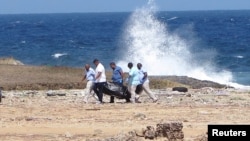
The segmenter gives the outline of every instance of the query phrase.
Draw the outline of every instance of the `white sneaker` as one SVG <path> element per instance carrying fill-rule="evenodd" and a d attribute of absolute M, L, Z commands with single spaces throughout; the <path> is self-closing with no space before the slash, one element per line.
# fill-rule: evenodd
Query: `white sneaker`
<path fill-rule="evenodd" d="M 157 98 L 153 100 L 153 103 L 155 103 L 159 100 Z"/>
<path fill-rule="evenodd" d="M 140 96 L 139 98 L 138 94 L 135 98 L 135 103 L 141 103 L 141 101 L 139 101 Z"/>
<path fill-rule="evenodd" d="M 86 100 L 86 99 L 82 101 L 87 104 L 89 102 Z"/>
<path fill-rule="evenodd" d="M 101 104 L 101 102 L 99 101 L 97 101 L 96 104 Z"/>

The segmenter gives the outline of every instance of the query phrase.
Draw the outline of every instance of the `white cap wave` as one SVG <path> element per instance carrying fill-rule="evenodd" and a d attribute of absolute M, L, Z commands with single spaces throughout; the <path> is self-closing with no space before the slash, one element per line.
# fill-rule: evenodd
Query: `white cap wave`
<path fill-rule="evenodd" d="M 53 56 L 51 57 L 58 58 L 62 56 L 69 55 L 66 53 L 56 53 L 50 56 Z"/>
<path fill-rule="evenodd" d="M 226 70 L 219 70 L 210 59 L 199 58 L 197 57 L 206 54 L 206 52 L 200 52 L 200 54 L 195 53 L 191 51 L 191 45 L 183 39 L 176 33 L 170 33 L 168 30 L 167 24 L 162 22 L 157 19 L 155 15 L 156 7 L 154 1 L 150 0 L 147 5 L 134 11 L 129 18 L 123 33 L 122 40 L 122 49 L 123 55 L 120 60 L 117 64 L 118 64 L 124 68 L 124 71 L 128 71 L 127 64 L 129 62 L 133 62 L 135 65 L 140 62 L 150 75 L 170 75 L 187 76 L 195 78 L 201 80 L 207 80 L 216 82 L 232 86 L 240 87 L 241 85 L 236 84 L 232 83 L 232 73 Z"/>

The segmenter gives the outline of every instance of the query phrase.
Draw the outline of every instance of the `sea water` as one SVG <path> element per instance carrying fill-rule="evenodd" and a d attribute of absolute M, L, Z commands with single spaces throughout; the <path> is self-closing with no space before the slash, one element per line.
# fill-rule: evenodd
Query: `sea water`
<path fill-rule="evenodd" d="M 92 61 L 97 57 L 109 71 L 109 64 L 112 60 L 122 67 L 127 72 L 127 62 L 133 62 L 135 66 L 139 62 L 143 64 L 144 69 L 148 70 L 149 75 L 180 75 L 188 76 L 203 80 L 209 80 L 225 84 L 239 86 L 246 85 L 250 85 L 250 10 L 226 11 L 158 11 L 155 4 L 149 3 L 131 12 L 109 13 L 79 13 L 57 14 L 22 14 L 0 15 L 0 57 L 13 57 L 28 65 L 35 65 L 81 67 L 87 63 L 91 64 L 94 68 Z"/>

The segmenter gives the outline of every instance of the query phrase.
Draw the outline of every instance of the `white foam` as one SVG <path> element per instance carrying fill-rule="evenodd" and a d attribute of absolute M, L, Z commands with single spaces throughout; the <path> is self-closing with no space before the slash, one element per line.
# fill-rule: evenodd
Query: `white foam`
<path fill-rule="evenodd" d="M 122 59 L 117 63 L 124 68 L 124 71 L 128 71 L 127 64 L 129 62 L 133 62 L 135 66 L 139 62 L 143 64 L 144 69 L 148 70 L 149 75 L 170 75 L 187 76 L 195 78 L 201 80 L 208 80 L 216 82 L 223 84 L 232 84 L 232 72 L 225 70 L 218 70 L 217 67 L 210 59 L 206 60 L 197 58 L 197 56 L 204 56 L 205 52 L 200 52 L 200 55 L 198 55 L 191 51 L 191 45 L 175 33 L 170 33 L 166 24 L 159 21 L 155 16 L 155 6 L 152 2 L 152 0 L 145 6 L 135 10 L 131 15 L 124 30 L 122 41 L 123 47 L 123 54 Z M 240 85 L 233 85 L 236 86 L 242 86 Z M 126 53 L 124 53 L 125 49 Z"/>
<path fill-rule="evenodd" d="M 177 19 L 179 17 L 173 17 L 169 19 L 167 19 L 168 21 Z"/>
<path fill-rule="evenodd" d="M 56 53 L 52 55 L 52 57 L 57 58 L 61 57 L 62 56 L 69 55 L 66 53 Z"/>
<path fill-rule="evenodd" d="M 234 57 L 239 58 L 241 59 L 245 57 L 243 56 L 239 55 Z"/>

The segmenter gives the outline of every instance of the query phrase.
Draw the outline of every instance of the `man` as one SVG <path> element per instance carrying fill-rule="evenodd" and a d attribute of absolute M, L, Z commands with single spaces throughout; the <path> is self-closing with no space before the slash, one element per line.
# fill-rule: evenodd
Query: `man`
<path fill-rule="evenodd" d="M 87 82 L 85 90 L 84 102 L 87 103 L 88 103 L 88 100 L 91 95 L 97 100 L 99 99 L 96 97 L 96 95 L 91 94 L 92 91 L 94 86 L 95 76 L 95 71 L 91 68 L 89 64 L 86 64 L 85 67 L 85 74 L 81 81 L 83 82 L 86 78 Z"/>
<path fill-rule="evenodd" d="M 95 74 L 95 82 L 94 91 L 98 97 L 99 101 L 97 104 L 99 104 L 103 103 L 103 88 L 106 83 L 106 79 L 105 70 L 104 66 L 100 63 L 98 59 L 94 59 L 93 63 L 96 65 Z"/>
<path fill-rule="evenodd" d="M 140 84 L 139 75 L 138 69 L 135 67 L 133 67 L 133 63 L 129 62 L 131 63 L 128 63 L 128 67 L 130 70 L 129 69 L 128 85 L 128 89 L 131 94 L 131 102 L 134 103 L 141 103 L 139 102 L 137 97 L 138 97 L 135 92 L 137 85 L 139 85 Z"/>
<path fill-rule="evenodd" d="M 123 71 L 121 67 L 117 66 L 116 65 L 113 61 L 112 63 L 111 61 L 110 66 L 113 71 L 112 78 L 113 83 L 118 85 L 122 87 L 123 85 L 123 79 L 124 75 Z M 114 103 L 114 96 L 111 96 L 110 99 L 110 103 Z"/>
<path fill-rule="evenodd" d="M 142 88 L 149 96 L 153 101 L 153 102 L 157 102 L 158 99 L 152 91 L 150 90 L 149 83 L 148 75 L 146 71 L 142 69 L 142 65 L 143 64 L 139 63 L 138 62 L 137 67 L 139 71 L 139 76 L 141 85 L 142 83 Z M 142 92 L 141 90 L 140 95 Z"/>

